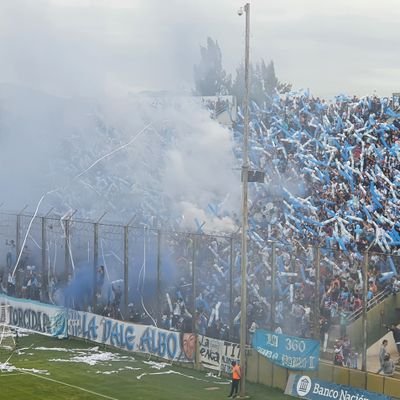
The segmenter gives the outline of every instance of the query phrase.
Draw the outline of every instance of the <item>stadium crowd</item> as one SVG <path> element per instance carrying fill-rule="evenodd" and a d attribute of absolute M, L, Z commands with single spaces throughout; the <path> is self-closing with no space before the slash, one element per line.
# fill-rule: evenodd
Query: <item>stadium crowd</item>
<path fill-rule="evenodd" d="M 400 239 L 400 114 L 396 114 L 389 99 L 373 97 L 360 98 L 340 96 L 330 103 L 305 93 L 275 96 L 265 108 L 251 103 L 251 134 L 249 150 L 250 168 L 265 172 L 265 183 L 251 183 L 250 188 L 248 276 L 249 295 L 248 310 L 249 336 L 258 327 L 271 329 L 305 337 L 312 336 L 315 322 L 313 316 L 317 298 L 321 316 L 319 328 L 323 342 L 332 321 L 340 324 L 342 338 L 346 335 L 347 316 L 362 307 L 363 278 L 361 273 L 364 253 L 368 248 L 372 255 L 369 263 L 368 296 L 371 300 L 377 293 L 396 294 L 400 289 L 399 273 Z M 194 325 L 199 333 L 230 340 L 238 340 L 240 319 L 240 241 L 234 239 L 232 252 L 228 239 L 204 236 L 202 245 L 198 252 L 196 267 L 201 272 L 196 279 L 195 301 L 191 284 L 191 265 L 189 261 L 180 266 L 178 283 L 174 287 L 164 288 L 162 293 L 163 305 L 160 326 L 169 329 L 180 329 Z M 42 298 L 36 272 L 25 268 L 26 277 L 20 280 L 31 288 L 20 295 L 33 298 Z M 174 251 L 175 260 L 189 260 L 191 241 L 171 239 L 169 245 Z M 242 155 L 243 119 L 240 110 L 233 128 L 235 143 L 234 151 L 240 163 Z M 313 247 L 320 246 L 320 294 L 315 296 L 316 281 L 315 254 Z M 148 314 L 156 315 L 152 309 L 149 314 L 137 309 L 131 313 L 136 322 L 145 321 Z M 276 265 L 275 304 L 272 303 L 272 266 Z M 5 275 L 2 286 L 12 290 L 12 282 L 5 285 Z M 118 304 L 124 295 L 118 292 Z M 272 246 L 277 249 L 273 258 Z M 115 310 L 120 306 L 112 301 Z"/>
<path fill-rule="evenodd" d="M 377 293 L 396 294 L 400 288 L 399 276 L 400 215 L 400 153 L 399 116 L 391 109 L 391 100 L 374 97 L 350 98 L 341 95 L 331 104 L 303 93 L 298 95 L 275 96 L 270 107 L 262 108 L 252 102 L 251 115 L 250 163 L 252 169 L 265 172 L 265 183 L 251 183 L 249 271 L 248 281 L 249 291 L 248 319 L 250 333 L 256 326 L 274 329 L 307 337 L 311 335 L 315 297 L 315 255 L 310 247 L 315 245 L 321 247 L 319 304 L 321 315 L 320 326 L 322 335 L 327 332 L 332 321 L 341 325 L 341 336 L 345 338 L 348 315 L 361 308 L 363 283 L 362 270 L 364 251 L 369 249 L 368 299 L 372 299 Z M 203 264 L 202 275 L 208 277 L 197 284 L 196 319 L 199 331 L 222 336 L 227 336 L 229 300 L 225 287 L 229 282 L 229 260 L 219 255 L 221 245 L 218 240 L 210 240 L 209 249 L 214 259 Z M 234 265 L 234 321 L 230 338 L 238 339 L 240 300 L 240 253 L 236 247 Z M 277 270 L 275 320 L 271 322 L 271 290 L 272 250 L 271 241 L 276 243 L 276 266 Z M 242 155 L 243 118 L 239 111 L 239 119 L 233 129 L 236 141 L 235 152 L 239 161 Z M 176 297 L 182 305 L 186 303 L 177 290 Z"/>

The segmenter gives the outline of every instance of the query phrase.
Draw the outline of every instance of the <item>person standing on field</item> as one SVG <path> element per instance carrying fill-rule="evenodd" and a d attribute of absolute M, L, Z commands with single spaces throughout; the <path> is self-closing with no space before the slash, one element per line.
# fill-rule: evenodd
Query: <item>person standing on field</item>
<path fill-rule="evenodd" d="M 228 397 L 229 398 L 234 398 L 236 397 L 238 392 L 239 384 L 241 377 L 241 370 L 239 365 L 234 361 L 233 360 L 231 364 L 232 366 L 232 380 L 231 391 Z"/>

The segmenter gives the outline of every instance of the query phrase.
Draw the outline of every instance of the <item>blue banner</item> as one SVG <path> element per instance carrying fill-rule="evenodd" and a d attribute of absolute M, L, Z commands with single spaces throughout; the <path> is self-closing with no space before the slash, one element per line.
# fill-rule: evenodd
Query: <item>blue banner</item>
<path fill-rule="evenodd" d="M 252 346 L 261 354 L 267 358 L 273 363 L 288 369 L 299 370 L 318 370 L 320 347 L 319 341 L 315 340 L 307 339 L 269 332 L 258 328 L 253 335 Z"/>
<path fill-rule="evenodd" d="M 183 333 L 165 330 L 150 326 L 121 321 L 88 312 L 79 311 L 68 309 L 68 335 L 115 347 L 122 350 L 150 354 L 170 361 L 191 362 L 194 360 L 196 345 L 196 340 L 195 336 L 189 333 Z"/>
<path fill-rule="evenodd" d="M 5 324 L 18 328 L 24 329 L 46 335 L 49 335 L 60 338 L 65 338 L 68 336 L 67 327 L 67 317 L 65 309 L 62 307 L 41 303 L 37 301 L 33 301 L 28 299 L 22 299 L 14 298 L 0 293 L 0 305 L 7 306 L 5 318 Z"/>
<path fill-rule="evenodd" d="M 335 400 L 390 400 L 391 398 L 385 395 L 357 388 L 314 379 L 306 375 L 300 376 L 302 375 L 290 374 L 286 387 L 285 394 L 311 400 L 326 400 L 330 399 Z"/>

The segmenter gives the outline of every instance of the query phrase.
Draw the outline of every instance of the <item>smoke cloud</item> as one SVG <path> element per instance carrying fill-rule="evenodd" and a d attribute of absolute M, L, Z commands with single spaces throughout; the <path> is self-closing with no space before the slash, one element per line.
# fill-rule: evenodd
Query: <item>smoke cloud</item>
<path fill-rule="evenodd" d="M 5 189 L 1 197 L 7 208 L 21 208 L 28 203 L 33 210 L 41 194 L 58 188 L 43 201 L 43 212 L 55 206 L 58 212 L 64 213 L 70 209 L 78 209 L 78 215 L 88 218 L 96 218 L 105 211 L 115 220 L 125 222 L 142 209 L 141 219 L 146 222 L 151 216 L 158 216 L 163 221 L 172 220 L 191 230 L 195 227 L 195 217 L 201 222 L 207 222 L 206 229 L 233 229 L 232 221 L 204 213 L 209 204 L 220 205 L 220 217 L 238 207 L 240 186 L 237 167 L 232 150 L 233 144 L 229 131 L 210 119 L 208 114 L 198 103 L 188 98 L 179 98 L 142 96 L 108 99 L 99 102 L 59 98 L 34 91 L 2 85 L 0 98 L 2 159 L 5 167 L 0 174 L 0 183 Z M 89 169 L 95 162 L 107 154 L 109 155 Z"/>

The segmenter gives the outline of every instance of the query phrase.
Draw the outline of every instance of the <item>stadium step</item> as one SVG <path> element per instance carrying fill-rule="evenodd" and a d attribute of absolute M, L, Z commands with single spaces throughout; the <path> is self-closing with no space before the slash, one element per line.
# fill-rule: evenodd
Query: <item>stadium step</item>
<path fill-rule="evenodd" d="M 400 296 L 389 296 L 369 310 L 367 313 L 367 347 L 369 347 L 387 333 L 387 329 L 384 325 L 398 324 L 400 321 Z M 346 331 L 352 343 L 352 346 L 356 348 L 359 353 L 362 350 L 363 336 L 364 338 L 362 318 L 358 318 L 347 326 Z M 330 342 L 331 342 L 340 337 L 340 330 L 338 335 L 337 330 L 330 334 Z"/>

